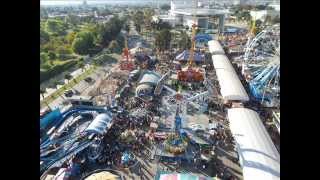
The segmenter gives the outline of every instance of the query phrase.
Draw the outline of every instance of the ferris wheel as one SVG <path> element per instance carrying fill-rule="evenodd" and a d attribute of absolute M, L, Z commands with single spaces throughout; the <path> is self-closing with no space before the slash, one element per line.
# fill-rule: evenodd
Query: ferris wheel
<path fill-rule="evenodd" d="M 280 94 L 280 24 L 276 24 L 266 28 L 256 35 L 253 39 L 249 39 L 245 49 L 244 59 L 242 63 L 242 73 L 245 77 L 249 85 L 251 93 L 256 100 L 260 101 L 262 105 L 270 107 L 275 107 L 279 106 L 280 100 L 279 96 Z"/>

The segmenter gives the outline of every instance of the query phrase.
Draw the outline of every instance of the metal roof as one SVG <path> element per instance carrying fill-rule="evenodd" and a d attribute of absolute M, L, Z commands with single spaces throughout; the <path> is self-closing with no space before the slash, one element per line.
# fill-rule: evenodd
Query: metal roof
<path fill-rule="evenodd" d="M 222 96 L 225 100 L 236 101 L 249 101 L 249 97 L 247 93 L 241 83 L 237 75 L 237 74 L 234 73 L 224 69 L 217 69 L 216 72 L 218 79 L 220 87 L 220 92 Z"/>
<path fill-rule="evenodd" d="M 259 116 L 255 111 L 245 108 L 233 108 L 228 110 L 228 117 L 230 124 L 230 129 L 234 137 L 236 142 L 241 165 L 243 169 L 243 178 L 246 180 L 255 180 L 259 179 L 264 180 L 276 180 L 280 179 L 280 156 L 268 133 L 261 120 Z"/>
<path fill-rule="evenodd" d="M 228 56 L 226 56 L 222 54 L 218 54 L 216 55 L 212 55 L 212 59 L 214 67 L 217 71 L 217 69 L 222 69 L 232 72 L 232 73 L 236 73 L 232 65 L 227 57 Z"/>
<path fill-rule="evenodd" d="M 225 53 L 222 47 L 219 42 L 220 41 L 214 40 L 210 40 L 212 41 L 208 41 L 209 52 L 212 54 L 225 54 Z"/>
<path fill-rule="evenodd" d="M 213 55 L 212 58 L 213 63 L 219 83 L 220 87 L 220 92 L 224 99 L 233 101 L 237 100 L 242 101 L 249 101 L 249 97 L 246 91 L 240 81 L 237 74 L 234 69 L 228 58 L 224 55 L 218 54 L 220 55 Z"/>
<path fill-rule="evenodd" d="M 102 135 L 105 133 L 106 133 L 107 129 L 110 128 L 111 125 L 112 115 L 108 113 L 103 113 L 96 116 L 96 117 L 87 128 L 85 131 L 88 132 L 90 132 Z"/>

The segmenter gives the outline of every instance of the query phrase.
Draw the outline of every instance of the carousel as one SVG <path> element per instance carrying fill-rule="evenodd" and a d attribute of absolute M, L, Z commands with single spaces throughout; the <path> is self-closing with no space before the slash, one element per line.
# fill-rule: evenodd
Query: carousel
<path fill-rule="evenodd" d="M 165 151 L 166 151 L 175 155 L 179 155 L 184 153 L 188 145 L 188 141 L 187 139 L 180 136 L 181 135 L 175 134 L 173 133 L 168 135 L 166 140 L 164 141 L 164 145 Z"/>

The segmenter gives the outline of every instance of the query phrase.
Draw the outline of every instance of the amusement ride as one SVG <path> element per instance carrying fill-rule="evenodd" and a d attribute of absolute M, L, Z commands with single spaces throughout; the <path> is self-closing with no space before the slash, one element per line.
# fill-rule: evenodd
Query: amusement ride
<path fill-rule="evenodd" d="M 127 37 L 125 37 L 125 48 L 123 50 L 122 57 L 122 61 L 120 63 L 120 69 L 123 70 L 131 71 L 134 70 L 135 66 L 134 68 L 134 63 L 131 57 L 131 56 L 130 52 L 128 48 Z"/>
<path fill-rule="evenodd" d="M 199 69 L 195 69 L 193 68 L 194 58 L 194 54 L 195 46 L 196 38 L 195 40 L 196 34 L 196 28 L 197 26 L 195 22 L 195 14 L 194 10 L 197 8 L 194 8 L 193 13 L 193 18 L 194 22 L 192 26 L 192 35 L 190 52 L 189 56 L 188 65 L 185 69 L 179 70 L 177 76 L 178 74 L 178 79 L 179 81 L 188 82 L 202 82 L 204 79 L 204 73 L 202 69 L 198 68 Z"/>
<path fill-rule="evenodd" d="M 246 45 L 244 57 L 242 64 L 242 73 L 245 77 L 249 85 L 251 93 L 256 100 L 260 102 L 263 106 L 270 107 L 275 107 L 279 106 L 280 101 L 279 97 L 280 93 L 280 24 L 276 24 L 266 28 L 259 33 L 253 38 L 249 38 L 247 45 Z M 253 31 L 254 31 L 255 27 L 252 27 Z"/>

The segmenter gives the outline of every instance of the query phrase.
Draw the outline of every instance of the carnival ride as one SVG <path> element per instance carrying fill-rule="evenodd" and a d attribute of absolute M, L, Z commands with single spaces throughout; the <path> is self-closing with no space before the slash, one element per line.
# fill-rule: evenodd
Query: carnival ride
<path fill-rule="evenodd" d="M 80 153 L 84 152 L 86 159 L 93 161 L 99 158 L 103 149 L 102 138 L 101 134 L 106 133 L 106 129 L 111 126 L 112 114 L 107 110 L 103 108 L 91 107 L 80 107 L 78 108 L 73 108 L 64 112 L 49 125 L 47 125 L 49 130 L 41 137 L 40 144 L 40 174 L 45 175 L 48 170 L 57 167 L 61 167 L 64 163 Z"/>
<path fill-rule="evenodd" d="M 127 37 L 125 37 L 125 48 L 123 50 L 122 58 L 123 58 L 121 62 L 120 63 L 120 69 L 123 70 L 132 71 L 135 67 L 134 68 L 134 63 L 131 56 L 130 52 L 128 48 Z"/>
<path fill-rule="evenodd" d="M 188 82 L 202 82 L 204 79 L 204 72 L 201 68 L 195 69 L 192 67 L 194 62 L 194 56 L 196 31 L 195 16 L 195 12 L 192 12 L 193 16 L 194 22 L 192 26 L 192 35 L 190 53 L 188 62 L 188 66 L 184 69 L 178 71 L 177 76 L 178 74 L 178 79 L 179 81 Z M 195 7 L 197 7 L 197 6 L 195 2 Z"/>
<path fill-rule="evenodd" d="M 171 133 L 169 134 L 164 142 L 164 149 L 169 152 L 175 155 L 179 155 L 185 152 L 186 149 L 188 145 L 188 139 L 186 135 L 181 132 L 182 127 L 181 122 L 182 124 L 182 119 L 179 115 L 179 111 L 180 111 L 179 105 L 178 105 L 176 110 L 176 114 L 174 124 L 174 133 Z"/>
<path fill-rule="evenodd" d="M 122 166 L 124 168 L 128 168 L 133 166 L 137 164 L 138 161 L 137 160 L 132 152 L 126 151 L 122 153 L 121 157 L 120 166 Z"/>
<path fill-rule="evenodd" d="M 280 98 L 279 100 L 280 90 L 280 24 L 276 24 L 266 28 L 259 33 L 251 40 L 249 40 L 246 46 L 244 57 L 242 64 L 242 73 L 245 77 L 249 85 L 251 93 L 255 99 L 259 101 L 263 105 L 269 107 L 275 107 L 279 106 Z"/>

